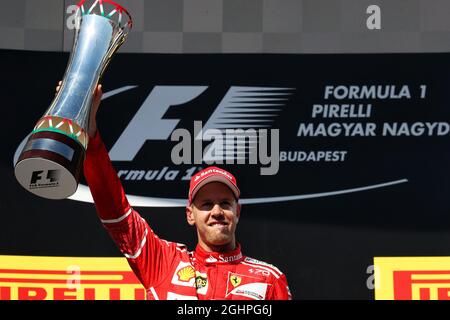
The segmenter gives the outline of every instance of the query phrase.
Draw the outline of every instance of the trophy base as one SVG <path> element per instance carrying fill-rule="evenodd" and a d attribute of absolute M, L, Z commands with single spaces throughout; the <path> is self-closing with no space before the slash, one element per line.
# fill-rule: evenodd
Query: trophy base
<path fill-rule="evenodd" d="M 77 142 L 63 134 L 47 131 L 43 131 L 31 135 L 26 144 L 15 166 L 15 175 L 20 185 L 30 192 L 38 196 L 49 199 L 64 199 L 74 194 L 77 189 L 85 154 L 84 148 Z"/>

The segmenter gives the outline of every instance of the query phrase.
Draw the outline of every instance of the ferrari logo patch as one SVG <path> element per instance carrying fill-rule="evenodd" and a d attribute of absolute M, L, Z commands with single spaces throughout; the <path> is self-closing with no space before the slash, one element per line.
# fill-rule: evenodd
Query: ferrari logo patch
<path fill-rule="evenodd" d="M 232 287 L 236 287 L 239 286 L 242 280 L 242 278 L 236 275 L 231 275 L 230 279 L 231 283 L 234 286 Z"/>

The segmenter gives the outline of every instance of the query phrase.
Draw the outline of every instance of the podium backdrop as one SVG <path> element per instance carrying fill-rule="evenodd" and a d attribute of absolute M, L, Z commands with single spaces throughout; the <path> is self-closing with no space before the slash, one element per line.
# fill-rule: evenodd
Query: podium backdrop
<path fill-rule="evenodd" d="M 193 250 L 196 243 L 196 232 L 186 223 L 184 210 L 190 174 L 207 164 L 194 162 L 195 133 L 194 121 L 200 122 L 204 131 L 214 129 L 225 136 L 226 130 L 253 129 L 257 132 L 279 132 L 279 164 L 274 174 L 264 175 L 261 169 L 270 167 L 260 156 L 256 164 L 217 164 L 236 174 L 242 192 L 243 212 L 236 234 L 245 254 L 274 264 L 286 273 L 294 299 L 374 299 L 374 257 L 450 256 L 450 228 L 450 58 L 450 54 L 258 55 L 247 54 L 237 55 L 193 54 L 189 55 L 123 54 L 114 57 L 103 79 L 104 97 L 98 117 L 99 129 L 132 204 L 163 239 L 185 243 Z M 68 54 L 2 50 L 0 54 L 2 104 L 1 205 L 0 255 L 87 257 L 120 257 L 120 253 L 99 222 L 84 180 L 72 200 L 51 201 L 39 198 L 22 189 L 14 178 L 13 165 L 19 147 L 50 103 L 67 64 Z M 181 129 L 189 134 L 192 154 L 189 163 L 176 164 L 170 155 L 179 141 L 171 141 L 172 131 Z M 220 157 L 218 143 L 203 141 L 201 150 Z M 450 270 L 448 263 L 441 272 Z"/>

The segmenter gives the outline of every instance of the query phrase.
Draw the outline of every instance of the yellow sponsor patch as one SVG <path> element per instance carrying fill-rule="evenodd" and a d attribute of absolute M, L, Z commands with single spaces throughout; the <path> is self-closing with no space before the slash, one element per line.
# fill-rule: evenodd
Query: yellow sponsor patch
<path fill-rule="evenodd" d="M 236 287 L 239 286 L 242 281 L 242 278 L 239 276 L 235 275 L 231 275 L 230 279 L 231 283 L 234 286 L 232 287 Z"/>
<path fill-rule="evenodd" d="M 190 266 L 186 266 L 178 271 L 177 274 L 180 281 L 188 282 L 189 281 L 193 278 L 195 277 L 195 270 Z"/>

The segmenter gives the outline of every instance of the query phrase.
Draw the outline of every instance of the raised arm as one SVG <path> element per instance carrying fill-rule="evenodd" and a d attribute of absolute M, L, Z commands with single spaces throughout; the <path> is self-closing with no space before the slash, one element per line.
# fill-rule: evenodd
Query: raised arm
<path fill-rule="evenodd" d="M 96 120 L 96 114 L 100 104 L 102 93 L 101 86 L 97 86 L 91 110 L 88 133 L 90 137 L 84 164 L 84 174 L 91 192 L 99 218 L 122 253 L 127 259 L 131 267 L 146 289 L 160 281 L 171 264 L 176 253 L 176 244 L 162 240 L 157 237 L 144 219 L 130 206 L 120 180 L 110 160 L 108 153 L 97 129 Z"/>

